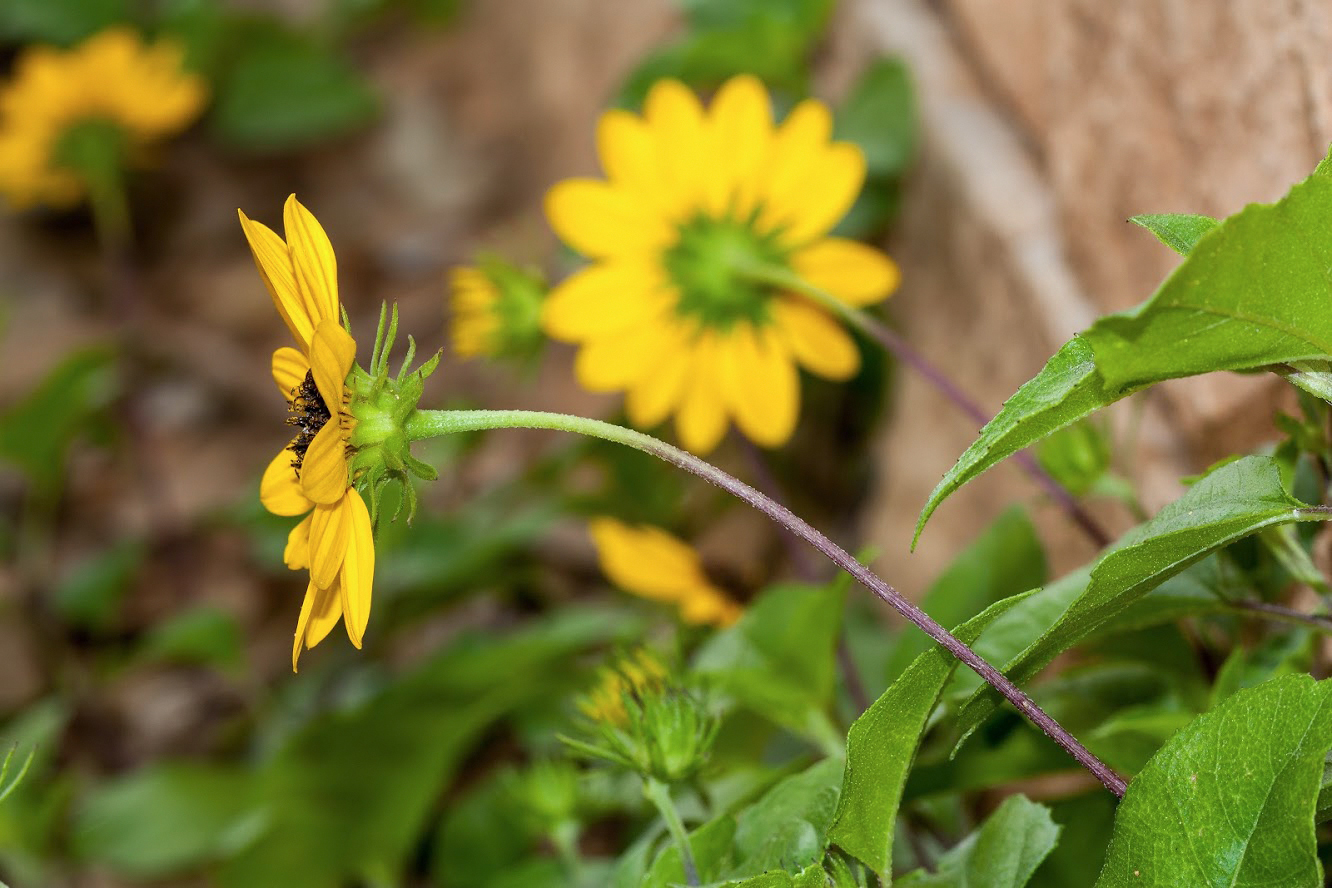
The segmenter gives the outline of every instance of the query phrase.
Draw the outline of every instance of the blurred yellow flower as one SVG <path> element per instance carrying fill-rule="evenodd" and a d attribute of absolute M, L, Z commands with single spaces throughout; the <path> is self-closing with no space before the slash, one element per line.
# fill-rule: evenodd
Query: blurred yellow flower
<path fill-rule="evenodd" d="M 477 266 L 463 266 L 452 268 L 449 275 L 452 315 L 452 338 L 454 350 L 459 357 L 526 358 L 538 354 L 542 339 L 539 318 L 545 290 L 544 282 L 537 276 L 497 259 L 487 259 Z"/>
<path fill-rule="evenodd" d="M 665 668 L 654 654 L 645 649 L 640 649 L 631 656 L 624 656 L 612 665 L 601 669 L 597 686 L 586 695 L 575 701 L 579 711 L 593 721 L 616 726 L 627 725 L 628 714 L 624 701 L 624 695 L 640 697 L 663 688 L 667 674 Z"/>
<path fill-rule="evenodd" d="M 803 297 L 762 283 L 757 268 L 783 268 L 853 307 L 883 300 L 898 285 L 898 268 L 884 253 L 855 241 L 826 235 L 853 204 L 865 176 L 865 162 L 857 145 L 831 141 L 832 114 L 816 100 L 801 101 L 779 127 L 773 125 L 769 96 L 758 79 L 744 74 L 725 83 L 706 111 L 688 88 L 671 79 L 656 83 L 648 94 L 642 117 L 615 109 L 601 116 L 597 145 L 607 180 L 575 179 L 557 183 L 546 196 L 546 213 L 555 232 L 569 245 L 594 261 L 551 292 L 541 319 L 549 336 L 581 344 L 575 368 L 580 384 L 595 391 L 627 391 L 626 409 L 633 424 L 649 428 L 674 413 L 677 433 L 685 448 L 702 453 L 716 447 L 732 418 L 747 437 L 763 446 L 779 446 L 791 436 L 800 409 L 797 365 L 828 379 L 847 379 L 859 369 L 859 354 L 853 339 L 826 310 Z"/>
<path fill-rule="evenodd" d="M 292 655 L 293 671 L 302 648 L 311 648 L 324 639 L 341 617 L 351 642 L 359 649 L 370 613 L 375 554 L 370 516 L 362 497 L 349 482 L 348 454 L 353 421 L 346 411 L 348 394 L 345 382 L 355 361 L 356 343 L 342 325 L 336 278 L 336 258 L 325 231 L 312 214 L 291 195 L 284 208 L 285 241 L 269 228 L 239 213 L 241 223 L 263 281 L 298 346 L 278 348 L 272 357 L 272 374 L 280 392 L 288 400 L 292 424 L 300 431 L 266 468 L 261 484 L 261 501 L 270 512 L 284 516 L 306 516 L 290 533 L 283 559 L 291 570 L 309 569 L 310 578 L 298 620 Z"/>
<path fill-rule="evenodd" d="M 134 31 L 118 26 L 101 32 L 69 50 L 38 46 L 25 49 L 15 63 L 13 78 L 0 89 L 0 190 L 17 209 L 40 203 L 56 207 L 73 205 L 85 195 L 88 186 L 82 174 L 61 159 L 64 143 L 82 126 L 109 128 L 115 137 L 120 161 L 131 159 L 149 143 L 184 129 L 200 114 L 208 93 L 203 78 L 183 70 L 184 51 L 169 39 L 146 46 Z"/>
<path fill-rule="evenodd" d="M 683 542 L 660 529 L 649 526 L 632 527 L 610 518 L 598 518 L 589 522 L 589 530 L 597 551 L 602 570 L 611 581 L 624 590 L 644 598 L 676 605 L 686 623 L 701 625 L 728 626 L 742 614 L 742 608 L 708 580 L 697 553 Z"/>

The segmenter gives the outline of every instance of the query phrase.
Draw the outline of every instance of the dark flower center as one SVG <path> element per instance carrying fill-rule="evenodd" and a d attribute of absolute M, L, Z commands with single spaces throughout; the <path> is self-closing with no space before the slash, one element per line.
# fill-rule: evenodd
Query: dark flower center
<path fill-rule="evenodd" d="M 289 416 L 285 422 L 299 430 L 289 447 L 295 456 L 291 464 L 298 477 L 303 464 L 304 456 L 315 436 L 332 416 L 321 395 L 313 378 L 312 371 L 308 371 L 300 385 L 292 390 L 289 402 Z"/>

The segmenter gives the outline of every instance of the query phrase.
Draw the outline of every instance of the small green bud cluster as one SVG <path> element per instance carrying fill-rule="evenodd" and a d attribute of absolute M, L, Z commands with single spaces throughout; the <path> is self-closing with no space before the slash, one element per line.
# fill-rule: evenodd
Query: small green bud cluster
<path fill-rule="evenodd" d="M 397 334 L 398 314 L 396 304 L 390 313 L 387 307 L 382 308 L 369 369 L 354 368 L 347 382 L 351 394 L 349 410 L 356 423 L 350 437 L 350 443 L 355 452 L 351 464 L 355 486 L 367 496 L 372 519 L 378 521 L 380 494 L 389 482 L 398 482 L 403 490 L 398 512 L 406 507 L 408 523 L 413 519 L 417 506 L 417 498 L 410 476 L 433 481 L 439 476 L 434 468 L 414 457 L 410 451 L 410 439 L 406 432 L 407 419 L 417 410 L 426 379 L 437 369 L 440 359 L 438 352 L 415 369 L 408 370 L 417 352 L 414 339 L 409 335 L 406 354 L 396 375 L 389 375 L 388 360 Z"/>

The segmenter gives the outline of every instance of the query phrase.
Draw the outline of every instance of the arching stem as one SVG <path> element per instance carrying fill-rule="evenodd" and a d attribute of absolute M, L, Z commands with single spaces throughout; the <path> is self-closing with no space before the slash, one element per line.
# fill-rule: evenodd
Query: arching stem
<path fill-rule="evenodd" d="M 988 682 L 1023 715 L 1057 743 L 1116 796 L 1122 797 L 1126 784 L 1122 778 L 1101 761 L 997 669 L 834 542 L 794 513 L 750 486 L 696 456 L 640 432 L 593 419 L 548 412 L 516 410 L 463 410 L 455 411 L 417 411 L 406 421 L 406 433 L 412 441 L 454 433 L 487 429 L 520 427 L 559 430 L 604 439 L 640 450 L 690 472 L 741 499 L 815 548 Z"/>

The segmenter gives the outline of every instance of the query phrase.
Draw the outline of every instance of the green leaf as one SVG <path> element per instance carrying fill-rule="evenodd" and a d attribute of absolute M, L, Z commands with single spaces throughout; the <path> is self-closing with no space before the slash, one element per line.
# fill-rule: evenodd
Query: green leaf
<path fill-rule="evenodd" d="M 847 738 L 847 756 L 841 796 L 829 838 L 835 844 L 886 878 L 891 869 L 894 829 L 904 783 L 928 719 L 958 661 L 937 646 L 919 656 L 895 683 L 853 724 Z M 953 631 L 965 644 L 974 641 L 984 628 L 1027 596 L 1016 596 L 997 603 Z"/>
<path fill-rule="evenodd" d="M 979 830 L 940 858 L 936 872 L 915 871 L 895 883 L 901 888 L 966 888 L 983 885 L 987 888 L 1022 888 L 1056 844 L 1061 828 L 1052 821 L 1048 808 L 1016 794 L 1005 800 L 990 816 Z"/>
<path fill-rule="evenodd" d="M 736 863 L 729 874 L 731 878 L 750 876 L 772 869 L 798 870 L 821 861 L 828 842 L 828 831 L 839 801 L 844 765 L 841 760 L 830 758 L 816 764 L 799 774 L 786 778 L 738 816 L 734 840 Z"/>
<path fill-rule="evenodd" d="M 835 685 L 835 653 L 846 593 L 844 584 L 834 583 L 826 586 L 790 585 L 768 588 L 749 608 L 735 625 L 712 636 L 697 653 L 692 667 L 696 674 L 709 678 L 714 687 L 751 710 L 815 742 L 830 753 L 840 751 L 840 739 L 827 717 Z"/>
<path fill-rule="evenodd" d="M 1093 883 L 1102 866 L 1113 823 L 1117 799 L 1097 787 L 1095 791 L 1079 796 L 1055 801 L 1050 805 L 1052 818 L 1061 828 L 1058 844 L 1034 874 L 1029 884 L 1033 888 L 1082 888 Z"/>
<path fill-rule="evenodd" d="M 69 625 L 87 630 L 104 631 L 110 627 L 118 613 L 120 605 L 144 559 L 145 551 L 142 543 L 132 539 L 113 546 L 74 566 L 67 575 L 61 578 L 54 591 L 54 603 L 61 616 Z"/>
<path fill-rule="evenodd" d="M 111 25 L 130 21 L 130 12 L 127 0 L 5 0 L 0 6 L 0 38 L 17 43 L 47 43 L 63 46 L 69 46 Z"/>
<path fill-rule="evenodd" d="M 287 151 L 300 149 L 350 133 L 368 123 L 378 111 L 378 99 L 372 88 L 357 71 L 333 52 L 299 36 L 276 30 L 262 30 L 242 43 L 243 52 L 219 80 L 211 122 L 220 137 L 236 147 L 254 151 Z"/>
<path fill-rule="evenodd" d="M 1214 551 L 1263 528 L 1292 521 L 1325 520 L 1332 516 L 1310 511 L 1285 491 L 1277 462 L 1269 457 L 1249 456 L 1224 465 L 1208 473 L 1176 501 L 1164 507 L 1156 517 L 1131 531 L 1093 567 L 1087 587 L 1043 634 L 1003 668 L 1007 675 L 1019 685 L 1028 681 L 1060 653 L 1082 641 L 1128 609 L 1158 585 Z M 978 725 L 998 704 L 998 696 L 983 688 L 960 712 L 964 733 Z"/>
<path fill-rule="evenodd" d="M 244 650 L 241 632 L 234 617 L 221 609 L 209 606 L 202 606 L 181 613 L 155 627 L 145 640 L 139 652 L 143 658 L 168 662 L 205 665 L 227 670 L 237 670 L 244 662 Z"/>
<path fill-rule="evenodd" d="M 1321 886 L 1313 819 L 1326 754 L 1332 742 L 1332 682 L 1316 682 L 1308 676 L 1287 676 L 1236 694 L 1214 711 L 1201 716 L 1172 739 L 1131 782 L 1116 815 L 1114 831 L 1097 888 L 1175 888 L 1182 885 L 1271 886 Z"/>
<path fill-rule="evenodd" d="M 920 516 L 913 541 L 913 549 L 927 520 L 942 501 L 963 485 L 997 463 L 1058 430 L 1117 400 L 1128 392 L 1111 394 L 1098 373 L 1091 346 L 1083 338 L 1075 338 L 1064 345 L 1050 360 L 1036 377 L 1026 383 L 1005 403 L 1000 411 L 982 430 L 979 437 L 963 454 L 935 488 Z"/>
<path fill-rule="evenodd" d="M 735 821 L 727 815 L 705 823 L 687 835 L 699 876 L 706 882 L 714 882 L 720 871 L 722 863 L 730 850 L 736 827 Z M 671 888 L 685 883 L 685 875 L 678 848 L 673 842 L 668 842 L 663 848 L 642 883 L 640 888 Z"/>
<path fill-rule="evenodd" d="M 1143 214 L 1131 217 L 1129 221 L 1149 230 L 1164 244 L 1182 255 L 1188 255 L 1202 237 L 1217 227 L 1218 221 L 1210 216 L 1191 214 Z"/>
<path fill-rule="evenodd" d="M 951 563 L 930 588 L 920 603 L 923 610 L 943 625 L 959 625 L 995 602 L 1041 586 L 1047 579 L 1045 554 L 1034 528 L 1022 508 L 1014 506 L 1007 509 Z M 890 679 L 899 676 L 919 654 L 929 649 L 932 643 L 926 635 L 909 626 L 896 639 L 887 670 Z"/>
<path fill-rule="evenodd" d="M 836 111 L 835 138 L 857 143 L 864 153 L 868 178 L 879 179 L 900 176 L 914 157 L 917 145 L 916 110 L 915 96 L 908 69 L 900 59 L 889 58 L 876 61 L 863 72 L 848 96 Z"/>
<path fill-rule="evenodd" d="M 108 866 L 120 873 L 140 879 L 159 877 L 221 858 L 251 836 L 258 829 L 263 815 L 254 806 L 254 786 L 247 773 L 230 768 L 163 762 L 100 786 L 84 799 L 76 811 L 72 833 L 76 856 Z"/>

